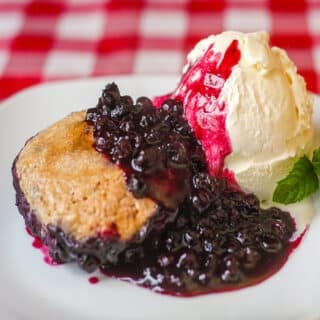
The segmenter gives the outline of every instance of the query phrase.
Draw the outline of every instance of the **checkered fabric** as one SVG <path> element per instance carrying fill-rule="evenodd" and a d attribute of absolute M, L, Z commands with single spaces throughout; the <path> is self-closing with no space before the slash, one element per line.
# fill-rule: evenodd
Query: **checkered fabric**
<path fill-rule="evenodd" d="M 272 44 L 285 48 L 298 67 L 299 71 L 305 78 L 310 90 L 320 93 L 320 0 L 200 0 L 67 0 L 63 1 L 15 0 L 0 0 L 0 100 L 23 88 L 39 82 L 56 79 L 119 74 L 177 74 L 184 64 L 186 54 L 198 40 L 210 34 L 230 29 L 244 31 L 269 30 Z"/>

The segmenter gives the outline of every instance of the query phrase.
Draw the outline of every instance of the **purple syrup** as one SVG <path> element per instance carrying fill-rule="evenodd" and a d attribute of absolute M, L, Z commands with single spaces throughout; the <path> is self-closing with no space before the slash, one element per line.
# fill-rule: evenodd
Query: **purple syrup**
<path fill-rule="evenodd" d="M 49 253 L 47 246 L 45 246 L 40 238 L 33 235 L 29 228 L 26 228 L 27 233 L 33 238 L 32 246 L 37 249 L 38 249 L 42 252 L 43 256 L 43 261 L 47 264 L 53 266 L 55 266 L 61 264 L 53 260 Z"/>
<path fill-rule="evenodd" d="M 37 249 L 41 249 L 43 245 L 41 240 L 39 238 L 35 237 L 32 243 L 32 246 Z"/>
<path fill-rule="evenodd" d="M 105 274 L 130 281 L 158 292 L 182 296 L 191 296 L 213 292 L 232 290 L 255 284 L 275 273 L 286 261 L 291 249 L 290 239 L 295 229 L 294 222 L 289 214 L 276 208 L 261 209 L 257 197 L 251 194 L 246 194 L 231 187 L 225 178 L 215 178 L 210 175 L 202 148 L 183 116 L 182 104 L 175 100 L 165 100 L 159 109 L 155 108 L 147 97 L 140 98 L 134 103 L 131 97 L 121 96 L 118 88 L 114 83 L 106 86 L 96 108 L 89 109 L 87 113 L 87 122 L 94 127 L 95 148 L 113 162 L 121 167 L 125 174 L 128 187 L 136 197 L 150 197 L 162 207 L 178 210 L 177 218 L 170 224 L 159 228 L 161 232 L 149 234 L 145 240 L 140 243 L 128 243 L 126 248 L 118 256 L 117 264 L 101 263 L 101 269 Z"/>
<path fill-rule="evenodd" d="M 93 285 L 97 284 L 98 282 L 99 284 L 100 279 L 98 277 L 92 276 L 94 277 L 90 277 L 88 280 L 89 283 Z"/>

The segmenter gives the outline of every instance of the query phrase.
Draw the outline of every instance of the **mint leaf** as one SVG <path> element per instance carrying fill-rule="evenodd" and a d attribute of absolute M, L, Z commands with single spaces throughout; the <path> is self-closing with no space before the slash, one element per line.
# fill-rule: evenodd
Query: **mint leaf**
<path fill-rule="evenodd" d="M 312 163 L 315 171 L 318 176 L 320 176 L 320 148 L 319 148 L 315 150 L 314 150 L 313 154 Z"/>
<path fill-rule="evenodd" d="M 293 168 L 285 178 L 279 181 L 273 195 L 273 201 L 284 204 L 288 204 L 297 202 L 303 199 L 311 194 L 317 190 L 319 186 L 318 178 L 312 163 L 306 156 L 304 156 L 295 162 Z M 318 153 L 315 155 L 318 156 Z"/>

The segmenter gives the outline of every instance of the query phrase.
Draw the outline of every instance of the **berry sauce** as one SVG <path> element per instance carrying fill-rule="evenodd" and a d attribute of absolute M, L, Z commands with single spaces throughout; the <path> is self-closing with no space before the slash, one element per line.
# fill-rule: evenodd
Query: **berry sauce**
<path fill-rule="evenodd" d="M 88 280 L 89 283 L 93 285 L 99 283 L 100 281 L 101 280 L 97 277 L 93 276 L 94 277 L 90 277 Z"/>
<path fill-rule="evenodd" d="M 37 249 L 38 249 L 42 252 L 43 256 L 43 261 L 47 264 L 53 266 L 59 265 L 59 263 L 52 259 L 52 258 L 49 253 L 49 251 L 46 245 L 43 244 L 42 240 L 38 237 L 33 235 L 29 228 L 26 228 L 27 233 L 33 238 L 32 246 Z"/>
<path fill-rule="evenodd" d="M 121 96 L 118 87 L 114 84 L 109 84 L 105 88 L 96 108 L 88 109 L 86 119 L 94 129 L 95 148 L 124 170 L 128 187 L 136 197 L 150 197 L 162 207 L 179 210 L 175 220 L 159 233 L 151 233 L 140 243 L 129 244 L 119 255 L 116 265 L 106 263 L 99 266 L 105 274 L 126 280 L 151 289 L 157 292 L 181 296 L 189 296 L 236 289 L 258 283 L 277 271 L 286 261 L 293 245 L 289 240 L 295 230 L 295 223 L 289 214 L 276 208 L 262 209 L 256 196 L 252 194 L 246 194 L 232 187 L 224 177 L 215 177 L 210 174 L 202 148 L 184 117 L 182 105 L 179 101 L 171 99 L 164 101 L 158 110 L 147 97 L 141 97 L 134 103 L 130 96 Z M 224 77 L 228 77 L 228 67 L 221 70 Z"/>
<path fill-rule="evenodd" d="M 210 46 L 202 57 L 192 65 L 188 69 L 183 76 L 178 87 L 174 93 L 154 99 L 154 102 L 158 107 L 164 99 L 170 98 L 179 100 L 183 102 L 184 110 L 184 115 L 193 130 L 196 137 L 202 144 L 208 162 L 209 172 L 214 176 L 221 175 L 226 177 L 230 182 L 236 185 L 233 175 L 233 173 L 224 168 L 224 159 L 232 150 L 228 134 L 226 128 L 226 123 L 227 107 L 224 101 L 220 100 L 220 95 L 226 81 L 229 77 L 234 66 L 240 61 L 241 53 L 238 47 L 238 40 L 233 40 L 222 57 L 222 53 L 213 51 L 213 45 Z"/>

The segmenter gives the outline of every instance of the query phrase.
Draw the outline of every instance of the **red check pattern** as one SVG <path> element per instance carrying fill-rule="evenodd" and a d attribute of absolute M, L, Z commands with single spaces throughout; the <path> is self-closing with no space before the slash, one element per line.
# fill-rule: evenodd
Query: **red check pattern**
<path fill-rule="evenodd" d="M 221 1 L 203 0 L 77 0 L 0 0 L 0 100 L 27 86 L 48 80 L 117 74 L 127 74 L 156 73 L 178 74 L 183 66 L 186 54 L 198 40 L 210 34 L 229 29 L 244 31 L 266 30 L 270 32 L 272 44 L 285 48 L 298 67 L 299 72 L 304 76 L 310 90 L 320 93 L 320 0 L 227 0 Z"/>

